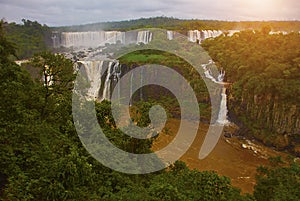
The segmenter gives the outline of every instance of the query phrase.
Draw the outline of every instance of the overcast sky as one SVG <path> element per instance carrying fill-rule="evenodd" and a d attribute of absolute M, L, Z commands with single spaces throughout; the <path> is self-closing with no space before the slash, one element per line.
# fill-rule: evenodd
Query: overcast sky
<path fill-rule="evenodd" d="M 80 0 L 82 1 L 74 0 L 0 0 L 0 17 L 10 22 L 13 21 L 20 23 L 22 18 L 39 21 L 37 22 L 51 26 L 55 26 L 85 24 L 96 22 L 117 21 L 147 17 L 163 16 L 187 19 L 206 19 L 229 20 L 300 20 L 300 0 Z"/>

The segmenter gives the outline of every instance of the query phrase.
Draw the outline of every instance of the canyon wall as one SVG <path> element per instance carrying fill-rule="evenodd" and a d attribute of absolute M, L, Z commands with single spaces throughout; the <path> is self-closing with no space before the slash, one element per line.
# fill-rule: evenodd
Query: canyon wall
<path fill-rule="evenodd" d="M 231 87 L 228 103 L 230 114 L 230 118 L 238 124 L 239 124 L 240 128 L 239 134 L 253 137 L 261 141 L 265 144 L 274 147 L 279 150 L 288 150 L 293 153 L 300 155 L 300 105 L 295 103 L 284 102 L 276 95 L 261 95 L 245 93 L 244 92 L 240 98 L 234 97 L 235 91 Z"/>

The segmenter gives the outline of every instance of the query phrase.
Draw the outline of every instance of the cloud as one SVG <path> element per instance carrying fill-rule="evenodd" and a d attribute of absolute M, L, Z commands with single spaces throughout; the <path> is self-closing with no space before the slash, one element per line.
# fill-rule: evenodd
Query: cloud
<path fill-rule="evenodd" d="M 231 20 L 268 20 L 272 19 L 279 20 L 296 19 L 300 20 L 300 2 L 297 0 L 253 0 L 249 1 L 233 0 L 152 0 L 129 0 L 88 0 L 84 1 L 68 0 L 60 1 L 62 0 L 0 0 L 0 17 L 10 21 L 20 22 L 22 18 L 33 20 L 52 26 L 79 24 L 83 24 L 96 22 L 125 20 L 144 17 L 163 16 L 171 16 L 181 18 Z"/>

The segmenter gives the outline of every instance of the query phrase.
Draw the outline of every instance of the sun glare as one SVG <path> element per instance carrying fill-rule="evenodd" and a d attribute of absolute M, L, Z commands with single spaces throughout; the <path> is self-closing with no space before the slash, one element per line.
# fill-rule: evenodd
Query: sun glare
<path fill-rule="evenodd" d="M 247 1 L 243 1 L 243 3 L 242 3 L 244 8 L 249 11 L 248 15 L 250 15 L 258 20 L 265 20 L 274 18 L 280 9 L 280 4 L 281 0 L 251 0 Z"/>

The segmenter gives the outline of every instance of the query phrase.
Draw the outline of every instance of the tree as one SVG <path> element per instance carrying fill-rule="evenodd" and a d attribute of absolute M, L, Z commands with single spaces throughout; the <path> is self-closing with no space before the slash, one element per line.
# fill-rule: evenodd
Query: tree
<path fill-rule="evenodd" d="M 5 23 L 5 30 L 8 34 L 7 35 L 7 39 L 12 42 L 16 44 L 16 54 L 19 59 L 23 59 L 30 58 L 36 53 L 47 50 L 48 48 L 49 50 L 52 45 L 52 41 L 51 36 L 52 34 L 50 28 L 46 26 L 43 26 L 36 21 L 33 21 L 22 19 L 23 25 L 18 24 L 14 23 Z"/>
<path fill-rule="evenodd" d="M 4 37 L 5 33 L 3 29 L 3 25 L 4 23 L 1 19 L 0 24 L 0 62 L 2 65 L 8 62 L 9 61 L 11 56 L 16 56 L 16 54 L 15 47 L 13 43 L 8 41 L 6 37 L 5 36 Z"/>
<path fill-rule="evenodd" d="M 73 62 L 62 55 L 58 54 L 53 54 L 49 52 L 42 52 L 42 53 L 35 55 L 31 60 L 30 66 L 31 65 L 39 69 L 42 77 L 42 81 L 44 88 L 43 90 L 44 98 L 43 100 L 44 104 L 41 110 L 41 120 L 45 119 L 50 113 L 54 113 L 59 112 L 56 114 L 62 115 L 62 117 L 68 113 L 65 109 L 66 107 L 70 110 L 71 102 L 71 97 L 73 86 L 73 82 L 76 76 Z"/>
<path fill-rule="evenodd" d="M 255 197 L 257 201 L 266 201 L 270 200 L 271 201 L 300 200 L 300 177 L 299 179 L 300 171 L 300 166 L 296 164 L 292 164 L 288 166 L 279 165 L 281 166 L 264 167 L 260 167 L 258 170 L 257 183 L 255 187 L 254 193 L 254 197 Z"/>

